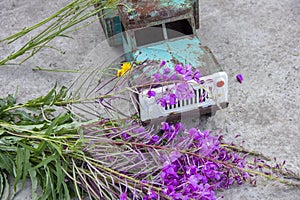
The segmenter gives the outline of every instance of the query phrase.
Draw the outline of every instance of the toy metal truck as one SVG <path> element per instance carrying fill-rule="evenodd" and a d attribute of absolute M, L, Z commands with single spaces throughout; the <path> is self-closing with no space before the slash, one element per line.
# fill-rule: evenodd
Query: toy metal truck
<path fill-rule="evenodd" d="M 149 77 L 154 74 L 147 68 L 154 63 L 159 63 L 165 60 L 165 65 L 160 67 L 159 72 L 161 72 L 166 68 L 173 70 L 176 64 L 191 65 L 195 68 L 199 69 L 203 76 L 201 85 L 193 83 L 194 96 L 190 99 L 178 100 L 176 104 L 163 107 L 155 102 L 157 100 L 148 97 L 146 88 L 140 87 L 137 97 L 139 110 L 139 115 L 142 121 L 147 121 L 163 117 L 167 118 L 185 113 L 196 111 L 202 114 L 211 112 L 219 108 L 227 107 L 228 103 L 228 79 L 227 75 L 220 66 L 210 50 L 202 45 L 196 33 L 196 29 L 199 28 L 199 4 L 198 0 L 156 0 L 152 1 L 140 0 L 128 0 L 121 3 L 117 10 L 105 11 L 107 16 L 101 19 L 101 23 L 110 45 L 123 45 L 126 60 L 130 62 L 135 61 L 135 63 L 144 63 L 140 68 L 132 69 L 129 75 L 132 84 L 142 73 Z M 158 94 L 164 91 L 158 84 L 153 90 Z M 122 32 L 118 37 L 110 37 Z M 146 61 L 151 61 L 148 67 Z"/>

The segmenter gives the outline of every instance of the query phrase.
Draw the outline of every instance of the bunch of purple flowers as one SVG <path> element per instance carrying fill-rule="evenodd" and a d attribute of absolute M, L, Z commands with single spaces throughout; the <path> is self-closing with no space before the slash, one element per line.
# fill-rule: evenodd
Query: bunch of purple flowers
<path fill-rule="evenodd" d="M 201 131 L 195 128 L 186 129 L 182 123 L 172 124 L 165 122 L 162 124 L 160 133 L 154 135 L 141 129 L 141 135 L 136 135 L 131 138 L 132 142 L 132 148 L 139 146 L 138 151 L 144 151 L 144 162 L 146 162 L 147 152 L 145 148 L 155 150 L 155 153 L 158 157 L 154 168 L 150 175 L 138 176 L 132 176 L 137 178 L 143 191 L 141 195 L 143 200 L 169 199 L 176 200 L 214 200 L 218 198 L 216 192 L 222 189 L 226 189 L 235 184 L 239 185 L 247 182 L 254 185 L 256 184 L 256 175 L 258 175 L 290 185 L 299 187 L 300 185 L 288 182 L 278 176 L 283 175 L 287 178 L 297 179 L 300 178 L 290 171 L 283 170 L 282 165 L 276 164 L 275 168 L 265 163 L 265 161 L 259 158 L 259 155 L 255 155 L 253 163 L 246 156 L 252 153 L 244 151 L 239 153 L 231 149 L 239 149 L 234 144 L 228 145 L 222 142 L 222 137 L 213 135 L 208 131 Z M 120 200 L 137 199 L 138 193 L 126 190 L 120 194 Z M 270 176 L 271 173 L 277 174 L 278 177 Z M 153 136 L 155 136 L 155 141 L 151 141 Z M 136 127 L 133 132 L 136 132 Z"/>
<path fill-rule="evenodd" d="M 157 103 L 164 107 L 168 105 L 175 105 L 178 100 L 189 99 L 193 98 L 195 94 L 192 86 L 189 81 L 194 81 L 199 84 L 204 83 L 200 79 L 202 76 L 198 69 L 193 69 L 192 65 L 187 65 L 183 66 L 182 64 L 177 64 L 174 69 L 172 74 L 170 68 L 164 68 L 163 74 L 157 73 L 153 75 L 155 84 L 160 83 L 166 83 L 166 90 L 161 97 L 157 98 Z M 156 96 L 156 92 L 150 89 L 147 94 L 149 98 Z M 167 63 L 163 61 L 160 65 L 161 68 L 163 66 Z"/>
<path fill-rule="evenodd" d="M 226 189 L 235 183 L 241 184 L 243 182 L 251 179 L 248 173 L 242 170 L 245 168 L 245 157 L 241 158 L 238 154 L 231 151 L 221 146 L 221 137 L 211 135 L 209 131 L 201 131 L 195 128 L 193 128 L 186 130 L 183 124 L 179 123 L 172 125 L 166 122 L 164 122 L 161 129 L 163 132 L 161 138 L 168 139 L 166 144 L 170 144 L 171 140 L 182 140 L 182 138 L 187 138 L 187 146 L 183 149 L 172 151 L 165 161 L 162 163 L 160 174 L 160 179 L 158 179 L 156 184 L 161 186 L 163 194 L 171 199 L 178 200 L 198 199 L 203 200 L 209 199 L 210 200 L 216 199 L 215 191 L 221 189 Z M 154 190 L 152 192 L 145 196 L 144 199 L 154 199 Z"/>

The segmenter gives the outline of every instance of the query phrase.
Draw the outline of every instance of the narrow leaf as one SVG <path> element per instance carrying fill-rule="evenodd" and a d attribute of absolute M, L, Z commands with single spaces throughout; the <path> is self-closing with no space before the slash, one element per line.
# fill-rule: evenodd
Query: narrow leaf
<path fill-rule="evenodd" d="M 4 189 L 5 185 L 4 182 L 4 178 L 2 170 L 0 170 L 0 197 L 2 200 L 2 196 Z"/>
<path fill-rule="evenodd" d="M 31 199 L 33 200 L 37 200 L 38 199 L 37 194 L 38 184 L 38 180 L 36 174 L 36 170 L 31 169 L 27 172 L 29 172 L 30 180 L 31 178 L 32 195 Z"/>
<path fill-rule="evenodd" d="M 66 183 L 64 182 L 62 182 L 63 187 L 64 191 L 64 199 L 66 200 L 70 200 L 71 199 L 70 194 L 70 192 Z"/>
<path fill-rule="evenodd" d="M 31 168 L 33 170 L 35 170 L 41 167 L 45 166 L 49 163 L 56 160 L 58 156 L 56 155 L 58 154 L 54 154 L 50 156 L 45 159 L 37 165 Z"/>
<path fill-rule="evenodd" d="M 17 188 L 17 185 L 23 173 L 23 161 L 24 153 L 23 149 L 19 148 L 17 149 L 16 162 L 16 173 L 14 181 L 14 188 L 15 192 Z"/>
<path fill-rule="evenodd" d="M 8 178 L 7 173 L 2 172 L 4 173 L 2 173 L 3 181 L 1 184 L 3 184 L 3 190 L 1 194 L 0 193 L 0 198 L 4 200 L 8 200 L 9 199 L 10 187 L 9 181 Z"/>
<path fill-rule="evenodd" d="M 28 169 L 29 170 L 31 166 L 30 161 L 30 150 L 25 148 L 24 151 L 23 164 L 23 168 L 22 183 L 22 188 L 24 187 L 28 173 Z"/>
<path fill-rule="evenodd" d="M 42 151 L 43 153 L 47 145 L 47 142 L 43 140 L 44 141 L 41 141 L 38 147 L 35 152 L 35 155 L 38 155 L 42 153 Z"/>
<path fill-rule="evenodd" d="M 56 174 L 57 178 L 56 189 L 59 193 L 60 192 L 62 184 L 64 181 L 65 176 L 62 170 L 62 168 L 60 160 L 57 160 L 56 163 L 55 168 L 56 166 L 56 172 L 57 172 Z"/>
<path fill-rule="evenodd" d="M 14 176 L 13 171 L 14 166 L 13 162 L 10 157 L 9 157 L 2 153 L 0 153 L 0 169 L 4 169 L 8 171 L 8 173 L 12 176 Z"/>

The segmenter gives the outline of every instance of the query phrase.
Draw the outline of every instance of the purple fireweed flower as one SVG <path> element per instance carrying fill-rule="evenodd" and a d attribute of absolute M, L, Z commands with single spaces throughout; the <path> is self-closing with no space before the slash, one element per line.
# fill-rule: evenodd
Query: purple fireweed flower
<path fill-rule="evenodd" d="M 199 84 L 201 84 L 201 80 L 199 79 L 203 76 L 202 75 L 199 71 L 198 69 L 196 70 L 195 71 L 193 75 L 193 80 L 194 80 Z"/>
<path fill-rule="evenodd" d="M 177 171 L 176 166 L 177 165 L 166 165 L 166 166 L 162 168 L 161 178 L 165 181 L 168 178 L 177 178 L 179 177 L 176 172 Z"/>
<path fill-rule="evenodd" d="M 192 80 L 193 76 L 192 66 L 190 65 L 186 65 L 184 70 L 181 71 L 182 76 L 183 74 L 183 79 L 184 81 L 188 81 Z"/>
<path fill-rule="evenodd" d="M 177 64 L 175 67 L 175 71 L 180 74 L 183 74 L 183 68 L 181 64 Z"/>
<path fill-rule="evenodd" d="M 157 73 L 153 75 L 154 77 L 155 82 L 160 82 L 160 76 L 162 76 L 158 73 Z"/>
<path fill-rule="evenodd" d="M 174 151 L 171 153 L 170 160 L 172 162 L 173 162 L 177 160 L 177 159 L 181 157 L 181 156 L 180 152 L 176 151 Z"/>
<path fill-rule="evenodd" d="M 173 186 L 172 185 L 168 185 L 167 187 L 163 189 L 163 193 L 167 195 L 169 195 L 175 192 L 175 190 Z"/>
<path fill-rule="evenodd" d="M 141 127 L 143 126 L 139 127 L 138 127 L 132 130 L 132 133 L 142 133 L 146 131 L 145 127 Z"/>
<path fill-rule="evenodd" d="M 105 98 L 100 97 L 98 100 L 99 103 L 102 103 L 104 99 Z"/>
<path fill-rule="evenodd" d="M 168 74 L 172 71 L 171 70 L 170 68 L 165 68 L 163 74 Z"/>
<path fill-rule="evenodd" d="M 190 165 L 192 166 L 187 166 L 186 168 L 186 172 L 185 172 L 187 176 L 195 175 L 198 171 L 198 167 L 195 165 Z"/>
<path fill-rule="evenodd" d="M 200 139 L 197 144 L 197 145 L 199 149 L 198 151 L 201 155 L 206 156 L 207 156 L 215 151 L 219 149 L 219 143 L 218 138 L 215 137 L 210 135 L 208 136 L 207 136 L 204 135 L 199 138 Z"/>
<path fill-rule="evenodd" d="M 184 126 L 180 124 L 182 123 L 177 123 L 176 125 L 172 125 L 167 127 L 169 129 L 165 129 L 164 132 L 163 136 L 162 137 L 167 139 L 168 141 L 168 142 L 175 138 L 178 133 L 185 128 L 184 127 Z"/>
<path fill-rule="evenodd" d="M 169 77 L 167 74 L 163 74 L 162 77 L 163 82 L 164 81 L 168 81 Z"/>
<path fill-rule="evenodd" d="M 160 64 L 160 67 L 164 66 L 166 63 L 167 62 L 163 60 Z"/>
<path fill-rule="evenodd" d="M 148 195 L 144 195 L 142 199 L 143 200 L 151 200 L 151 199 Z"/>
<path fill-rule="evenodd" d="M 127 133 L 125 132 L 121 134 L 123 140 L 125 141 L 129 140 L 131 136 Z"/>
<path fill-rule="evenodd" d="M 190 137 L 191 137 L 195 140 L 199 140 L 201 136 L 200 135 L 200 131 L 199 130 L 195 128 L 190 128 L 192 129 L 189 129 L 188 133 Z"/>
<path fill-rule="evenodd" d="M 148 191 L 147 196 L 146 194 L 143 198 L 143 200 L 154 200 L 158 199 L 158 195 L 152 190 Z"/>
<path fill-rule="evenodd" d="M 147 144 L 157 144 L 158 140 L 159 142 L 160 137 L 157 135 L 153 135 L 151 138 L 149 143 Z"/>
<path fill-rule="evenodd" d="M 172 105 L 176 104 L 176 95 L 174 94 L 170 94 L 165 97 L 166 101 L 167 104 Z"/>
<path fill-rule="evenodd" d="M 177 123 L 174 125 L 176 133 L 177 132 L 178 133 L 180 131 L 184 131 L 186 127 L 185 126 L 185 125 L 179 122 L 180 123 Z"/>
<path fill-rule="evenodd" d="M 157 100 L 157 103 L 161 105 L 163 107 L 167 106 L 167 101 L 163 98 L 161 98 Z"/>
<path fill-rule="evenodd" d="M 168 94 L 163 97 L 159 99 L 158 99 L 157 103 L 161 105 L 163 107 L 167 106 L 168 105 L 173 105 L 177 103 L 176 100 L 176 95 L 172 93 L 170 94 Z"/>
<path fill-rule="evenodd" d="M 169 80 L 173 80 L 174 81 L 178 79 L 177 75 L 176 74 L 172 74 L 169 78 Z"/>
<path fill-rule="evenodd" d="M 216 200 L 215 194 L 213 190 L 213 187 L 211 185 L 207 184 L 203 185 L 204 184 L 200 184 L 200 191 L 203 191 L 201 192 L 201 196 L 202 198 L 200 199 L 203 199 Z"/>
<path fill-rule="evenodd" d="M 161 126 L 161 130 L 165 131 L 168 130 L 169 130 L 170 126 L 169 127 L 169 123 L 165 122 L 163 122 Z"/>
<path fill-rule="evenodd" d="M 206 162 L 203 167 L 202 169 L 202 173 L 206 175 L 207 178 L 212 178 L 216 180 L 220 180 L 220 175 L 223 173 L 219 171 L 219 167 L 216 163 L 210 162 Z"/>
<path fill-rule="evenodd" d="M 199 176 L 195 175 L 193 175 L 188 178 L 188 182 L 193 186 L 193 190 L 196 190 L 198 186 L 199 181 L 200 181 L 198 177 L 200 176 L 198 175 Z"/>
<path fill-rule="evenodd" d="M 243 78 L 242 74 L 238 74 L 237 76 L 236 74 L 236 80 L 237 78 L 238 82 L 242 83 L 243 79 Z"/>
<path fill-rule="evenodd" d="M 191 86 L 187 83 L 181 83 L 177 85 L 176 84 L 176 89 L 175 94 L 179 101 L 180 100 L 185 99 L 189 99 L 194 97 L 194 93 L 192 89 L 191 90 Z"/>
<path fill-rule="evenodd" d="M 185 66 L 186 71 L 188 72 L 192 70 L 192 65 L 189 64 Z"/>
<path fill-rule="evenodd" d="M 190 81 L 194 78 L 193 77 L 191 72 L 187 72 L 183 77 L 183 80 L 186 81 Z"/>
<path fill-rule="evenodd" d="M 152 90 L 150 90 L 147 92 L 148 98 L 155 97 L 156 96 L 156 92 Z"/>
<path fill-rule="evenodd" d="M 120 195 L 120 199 L 118 200 L 127 200 L 127 193 L 125 192 Z"/>

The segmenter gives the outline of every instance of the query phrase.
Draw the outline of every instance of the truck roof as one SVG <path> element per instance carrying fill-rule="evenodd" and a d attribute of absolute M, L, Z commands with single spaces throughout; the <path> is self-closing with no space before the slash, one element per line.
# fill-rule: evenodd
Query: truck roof
<path fill-rule="evenodd" d="M 196 20 L 196 28 L 198 28 L 199 13 L 198 12 L 198 0 L 155 0 L 151 1 L 147 0 L 123 0 L 119 7 L 118 7 L 120 15 L 121 20 L 125 30 L 127 30 L 155 25 L 163 20 L 165 20 L 184 15 L 194 16 Z"/>
<path fill-rule="evenodd" d="M 166 41 L 163 43 L 143 47 L 138 49 L 134 54 L 136 61 L 143 63 L 148 61 L 152 63 L 148 63 L 134 71 L 133 79 L 136 79 L 140 74 L 144 74 L 149 77 L 158 72 L 162 74 L 165 68 L 169 68 L 172 72 L 174 69 L 176 64 L 182 64 L 184 65 L 189 64 L 198 69 L 203 76 L 209 75 L 218 72 L 222 71 L 220 66 L 211 52 L 207 47 L 202 46 L 199 39 L 195 36 L 190 35 L 179 39 Z M 162 61 L 166 61 L 166 64 L 162 67 L 158 66 Z"/>

